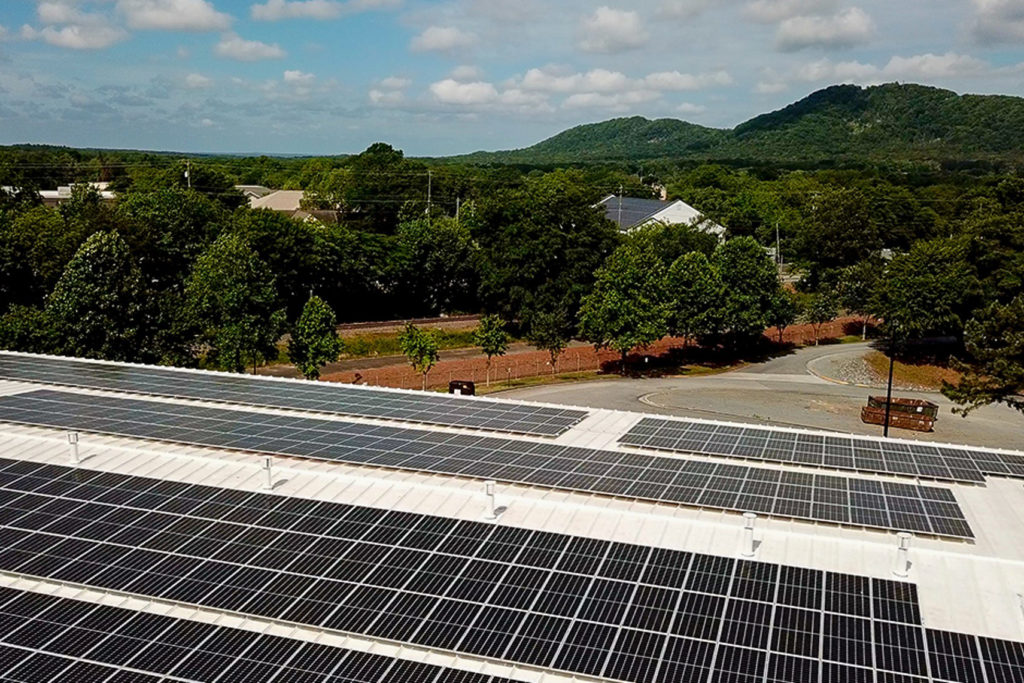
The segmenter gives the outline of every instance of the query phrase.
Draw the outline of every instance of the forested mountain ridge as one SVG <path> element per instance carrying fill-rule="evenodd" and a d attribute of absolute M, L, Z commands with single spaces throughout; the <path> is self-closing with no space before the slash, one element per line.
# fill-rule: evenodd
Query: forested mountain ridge
<path fill-rule="evenodd" d="M 728 130 L 709 128 L 673 119 L 648 120 L 642 117 L 623 118 L 575 127 L 525 149 L 491 153 L 481 152 L 452 159 L 478 163 L 550 163 L 681 158 L 778 162 L 819 162 L 839 159 L 858 160 L 895 159 L 949 161 L 983 160 L 1024 161 L 1024 98 L 1008 96 L 959 95 L 952 91 L 926 86 L 896 83 L 869 87 L 839 85 L 820 90 L 780 110 L 759 116 Z"/>

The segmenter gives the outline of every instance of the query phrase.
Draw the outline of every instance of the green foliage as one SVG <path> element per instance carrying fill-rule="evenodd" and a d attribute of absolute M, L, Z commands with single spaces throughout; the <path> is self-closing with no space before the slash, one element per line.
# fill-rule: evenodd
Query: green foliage
<path fill-rule="evenodd" d="M 599 208 L 594 208 L 595 192 L 584 184 L 580 172 L 558 172 L 531 179 L 523 189 L 499 192 L 480 201 L 470 224 L 471 234 L 479 245 L 480 292 L 487 309 L 509 320 L 518 320 L 527 331 L 535 326 L 534 317 L 547 315 L 542 327 L 549 328 L 553 321 L 561 320 L 564 326 L 557 336 L 567 339 L 571 337 L 581 298 L 590 290 L 596 271 L 618 243 L 618 231 Z"/>
<path fill-rule="evenodd" d="M 675 336 L 685 337 L 684 345 L 690 339 L 708 335 L 715 330 L 715 317 L 713 313 L 719 303 L 722 292 L 722 284 L 717 272 L 703 252 L 691 252 L 678 257 L 668 270 L 666 296 L 669 303 L 668 329 Z"/>
<path fill-rule="evenodd" d="M 548 352 L 553 375 L 556 371 L 558 357 L 564 351 L 572 337 L 571 326 L 571 320 L 564 309 L 556 309 L 549 311 L 537 311 L 531 316 L 526 338 L 535 348 Z"/>
<path fill-rule="evenodd" d="M 802 231 L 797 245 L 799 257 L 824 269 L 839 268 L 856 264 L 881 248 L 882 244 L 875 226 L 866 197 L 857 189 L 827 189 L 813 198 L 807 227 Z"/>
<path fill-rule="evenodd" d="M 506 330 L 504 322 L 500 317 L 491 315 L 481 317 L 478 327 L 474 332 L 474 342 L 481 347 L 482 352 L 487 356 L 488 365 L 494 356 L 503 356 L 507 351 L 510 341 L 510 336 Z"/>
<path fill-rule="evenodd" d="M 824 291 L 812 295 L 807 304 L 806 319 L 812 326 L 814 333 L 815 345 L 818 345 L 821 326 L 835 320 L 839 312 L 838 302 L 833 292 Z"/>
<path fill-rule="evenodd" d="M 34 353 L 51 353 L 54 349 L 55 343 L 54 332 L 52 323 L 42 309 L 24 306 L 14 306 L 4 315 L 0 317 L 0 348 L 11 350 Z"/>
<path fill-rule="evenodd" d="M 897 256 L 890 262 L 875 291 L 870 312 L 884 320 L 885 334 L 903 339 L 932 334 L 963 334 L 963 324 L 973 307 L 978 283 L 975 273 L 967 259 L 967 242 L 963 238 L 951 239 L 947 238 L 917 242 L 908 253 Z"/>
<path fill-rule="evenodd" d="M 399 338 L 399 342 L 403 353 L 407 358 L 415 371 L 422 373 L 423 377 L 423 389 L 426 389 L 427 376 L 429 372 L 436 364 L 438 360 L 438 345 L 434 335 L 417 327 L 410 322 L 405 327 Z"/>
<path fill-rule="evenodd" d="M 116 232 L 97 232 L 89 238 L 70 261 L 47 300 L 45 314 L 51 325 L 56 339 L 56 350 L 65 355 L 123 361 L 148 360 L 152 354 L 146 342 L 144 299 L 141 275 L 125 243 Z"/>
<path fill-rule="evenodd" d="M 614 251 L 597 273 L 594 288 L 583 300 L 580 311 L 580 336 L 600 347 L 610 347 L 624 356 L 633 348 L 646 346 L 666 335 L 670 308 L 666 295 L 666 272 L 660 258 L 654 253 L 625 244 Z"/>
<path fill-rule="evenodd" d="M 410 307 L 408 313 L 436 315 L 471 309 L 478 284 L 476 269 L 476 248 L 468 227 L 450 218 L 442 216 L 430 220 L 422 219 L 403 223 L 399 226 L 391 263 L 397 298 Z"/>
<path fill-rule="evenodd" d="M 945 385 L 942 393 L 963 407 L 957 410 L 964 415 L 982 406 L 994 403 L 1004 403 L 1024 413 L 1024 296 L 1019 296 L 1008 304 L 993 304 L 983 309 L 965 326 L 965 342 L 968 355 L 966 362 L 955 363 L 955 368 L 965 373 L 957 386 Z"/>
<path fill-rule="evenodd" d="M 770 323 L 770 313 L 776 295 L 781 286 L 776 266 L 761 246 L 751 237 L 740 237 L 728 241 L 720 246 L 713 255 L 712 264 L 718 274 L 722 287 L 719 304 L 713 313 L 717 330 L 716 336 L 727 346 L 735 348 L 748 344 L 760 337 Z"/>
<path fill-rule="evenodd" d="M 185 288 L 185 305 L 191 326 L 197 331 L 197 343 L 207 349 L 206 360 L 209 365 L 236 372 L 243 372 L 248 364 L 254 367 L 278 355 L 276 343 L 286 322 L 284 311 L 278 308 L 278 297 L 270 269 L 241 237 L 229 233 L 221 236 L 197 260 Z"/>
<path fill-rule="evenodd" d="M 777 331 L 779 344 L 783 342 L 784 330 L 798 320 L 801 310 L 801 302 L 797 294 L 780 286 L 772 298 L 768 315 L 768 321 Z"/>
<path fill-rule="evenodd" d="M 659 256 L 666 268 L 670 266 L 681 257 L 692 252 L 700 252 L 709 258 L 720 242 L 717 236 L 687 224 L 670 224 L 652 223 L 632 230 L 625 236 L 625 242 L 639 249 L 649 251 Z"/>
<path fill-rule="evenodd" d="M 577 163 L 581 160 L 703 159 L 833 163 L 838 159 L 1020 159 L 1024 143 L 1024 99 L 1018 97 L 963 95 L 933 87 L 894 83 L 864 88 L 851 85 L 834 86 L 818 91 L 779 111 L 757 117 L 730 130 L 711 129 L 672 119 L 651 121 L 640 117 L 617 119 L 573 128 L 531 147 L 517 151 L 473 154 L 456 159 L 477 163 L 547 164 L 556 163 Z"/>
<path fill-rule="evenodd" d="M 313 295 L 306 303 L 298 320 L 292 329 L 288 347 L 289 359 L 306 379 L 317 380 L 320 375 L 320 368 L 329 363 L 336 361 L 342 352 L 343 344 L 337 333 L 337 323 L 334 312 L 322 299 Z"/>

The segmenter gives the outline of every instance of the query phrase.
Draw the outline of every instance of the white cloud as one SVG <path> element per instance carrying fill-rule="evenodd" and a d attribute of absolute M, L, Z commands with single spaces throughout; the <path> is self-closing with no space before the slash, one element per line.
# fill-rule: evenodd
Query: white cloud
<path fill-rule="evenodd" d="M 732 84 L 733 80 L 729 73 L 723 70 L 702 74 L 685 74 L 677 71 L 652 73 L 643 79 L 643 84 L 652 89 L 662 91 L 675 91 L 696 90 L 714 86 L 723 86 Z"/>
<path fill-rule="evenodd" d="M 761 23 L 777 23 L 793 17 L 833 13 L 838 7 L 838 0 L 753 0 L 745 6 L 743 13 L 750 20 Z"/>
<path fill-rule="evenodd" d="M 479 81 L 464 83 L 449 78 L 430 84 L 430 90 L 438 102 L 445 104 L 462 105 L 477 105 L 493 103 L 499 99 L 499 93 L 492 83 Z"/>
<path fill-rule="evenodd" d="M 285 51 L 276 44 L 268 44 L 258 41 L 246 40 L 234 33 L 227 33 L 222 35 L 221 39 L 217 44 L 214 49 L 219 56 L 242 61 L 256 61 L 266 59 L 280 58 L 285 56 Z"/>
<path fill-rule="evenodd" d="M 311 86 L 315 79 L 315 75 L 297 70 L 285 70 L 283 76 L 283 81 L 288 84 L 294 84 L 302 86 Z"/>
<path fill-rule="evenodd" d="M 712 5 L 711 0 L 663 0 L 658 10 L 658 14 L 662 16 L 674 19 L 690 19 L 702 13 Z"/>
<path fill-rule="evenodd" d="M 800 66 L 796 71 L 795 76 L 800 80 L 808 82 L 829 81 L 860 82 L 877 78 L 880 72 L 876 66 L 855 61 L 850 61 L 835 63 L 827 59 L 823 59 Z"/>
<path fill-rule="evenodd" d="M 259 20 L 271 21 L 302 18 L 309 19 L 335 19 L 345 14 L 396 7 L 401 4 L 401 0 L 351 0 L 347 2 L 342 2 L 338 0 L 268 0 L 264 3 L 252 5 L 250 11 L 253 18 Z"/>
<path fill-rule="evenodd" d="M 776 38 L 776 46 L 783 51 L 795 51 L 811 47 L 819 47 L 828 49 L 849 47 L 866 42 L 874 32 L 874 24 L 870 16 L 859 8 L 853 7 L 831 16 L 798 16 L 783 20 L 779 26 Z"/>
<path fill-rule="evenodd" d="M 926 54 L 908 57 L 894 56 L 882 70 L 883 74 L 888 77 L 919 78 L 930 79 L 980 74 L 989 69 L 989 64 L 979 59 L 969 56 L 950 52 L 942 55 Z"/>
<path fill-rule="evenodd" d="M 478 67 L 470 65 L 461 65 L 452 70 L 450 77 L 459 81 L 468 81 L 481 80 L 483 75 L 482 70 Z"/>
<path fill-rule="evenodd" d="M 602 108 L 616 110 L 623 110 L 632 105 L 649 102 L 658 98 L 660 93 L 647 90 L 635 90 L 619 93 L 578 93 L 570 96 L 563 103 L 564 108 Z"/>
<path fill-rule="evenodd" d="M 458 49 L 468 47 L 476 42 L 476 36 L 451 26 L 430 26 L 419 35 L 413 38 L 410 44 L 411 49 L 420 52 L 425 51 L 448 52 Z"/>
<path fill-rule="evenodd" d="M 404 92 L 400 90 L 391 90 L 371 89 L 368 94 L 371 103 L 380 106 L 395 106 L 403 103 L 405 99 Z"/>
<path fill-rule="evenodd" d="M 1024 41 L 1024 4 L 1018 0 L 972 0 L 976 10 L 976 17 L 973 28 L 974 36 L 981 42 L 1015 42 Z"/>
<path fill-rule="evenodd" d="M 185 84 L 187 88 L 194 89 L 205 89 L 213 86 L 213 79 L 198 73 L 189 73 L 185 79 Z"/>
<path fill-rule="evenodd" d="M 228 28 L 232 20 L 230 16 L 216 10 L 212 4 L 206 0 L 117 0 L 117 9 L 123 15 L 128 26 L 134 29 L 195 31 L 220 31 Z"/>
<path fill-rule="evenodd" d="M 21 37 L 28 40 L 34 40 L 38 39 L 55 46 L 71 49 L 84 50 L 93 50 L 106 48 L 126 38 L 127 34 L 122 30 L 116 27 L 99 24 L 82 25 L 77 23 L 57 28 L 51 25 L 38 30 L 28 25 L 22 26 Z"/>
<path fill-rule="evenodd" d="M 568 73 L 552 67 L 530 69 L 517 84 L 524 90 L 548 92 L 567 93 L 593 91 L 603 92 L 627 88 L 630 84 L 630 79 L 620 72 L 615 72 L 602 69 L 595 69 L 585 73 Z"/>
<path fill-rule="evenodd" d="M 379 82 L 380 87 L 389 90 L 400 90 L 409 87 L 412 83 L 411 79 L 400 77 L 392 76 L 383 79 Z"/>
<path fill-rule="evenodd" d="M 684 102 L 676 107 L 676 111 L 683 114 L 700 114 L 705 112 L 707 108 L 705 106 Z"/>
<path fill-rule="evenodd" d="M 2 25 L 0 25 L 0 40 L 2 40 L 6 38 L 8 32 L 6 28 Z"/>
<path fill-rule="evenodd" d="M 641 47 L 648 41 L 648 35 L 637 12 L 617 10 L 603 5 L 592 15 L 583 20 L 582 37 L 579 45 L 584 51 L 598 53 L 613 54 Z"/>
<path fill-rule="evenodd" d="M 37 9 L 39 20 L 45 24 L 84 24 L 99 19 L 99 15 L 82 12 L 77 6 L 69 2 L 55 1 L 39 2 Z"/>

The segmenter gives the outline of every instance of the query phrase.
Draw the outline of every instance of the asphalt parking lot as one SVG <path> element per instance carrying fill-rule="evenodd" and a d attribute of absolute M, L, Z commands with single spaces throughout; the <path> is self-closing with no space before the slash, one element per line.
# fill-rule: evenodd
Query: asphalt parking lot
<path fill-rule="evenodd" d="M 836 383 L 827 379 L 829 370 L 871 350 L 865 343 L 837 346 L 807 347 L 786 356 L 731 372 L 705 376 L 650 379 L 629 379 L 540 386 L 501 392 L 498 396 L 546 402 L 708 419 L 824 429 L 860 434 L 881 435 L 882 427 L 861 423 L 860 412 L 870 394 L 885 393 L 883 389 Z M 1024 414 L 1004 406 L 990 406 L 977 410 L 965 418 L 951 413 L 954 405 L 939 393 L 902 390 L 893 395 L 927 399 L 940 405 L 940 416 L 932 433 L 923 433 L 892 429 L 889 435 L 903 438 L 1024 450 Z"/>

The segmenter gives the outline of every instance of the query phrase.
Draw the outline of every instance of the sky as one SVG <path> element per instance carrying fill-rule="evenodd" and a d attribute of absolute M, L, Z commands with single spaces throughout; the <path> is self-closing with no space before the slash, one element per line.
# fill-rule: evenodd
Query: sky
<path fill-rule="evenodd" d="M 916 82 L 967 93 L 1024 95 L 1024 0 L 613 0 L 589 2 L 578 0 L 0 0 L 0 144 L 31 142 L 77 146 L 203 152 L 290 154 L 352 154 L 382 140 L 416 157 L 524 147 L 574 125 L 623 116 L 674 117 L 714 127 L 730 127 L 835 83 Z"/>

